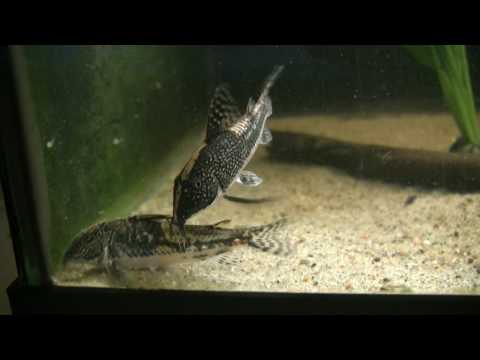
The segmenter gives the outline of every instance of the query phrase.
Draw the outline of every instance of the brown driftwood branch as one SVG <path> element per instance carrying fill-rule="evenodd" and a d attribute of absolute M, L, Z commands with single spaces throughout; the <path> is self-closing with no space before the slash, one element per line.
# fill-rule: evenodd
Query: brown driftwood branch
<path fill-rule="evenodd" d="M 307 163 L 330 166 L 341 169 L 354 176 L 370 178 L 407 185 L 414 185 L 432 188 L 442 188 L 457 191 L 480 191 L 480 156 L 478 155 L 396 148 L 385 146 L 360 144 L 341 141 L 326 137 L 277 131 L 273 131 L 273 143 L 269 148 L 269 152 L 272 159 L 298 163 Z"/>

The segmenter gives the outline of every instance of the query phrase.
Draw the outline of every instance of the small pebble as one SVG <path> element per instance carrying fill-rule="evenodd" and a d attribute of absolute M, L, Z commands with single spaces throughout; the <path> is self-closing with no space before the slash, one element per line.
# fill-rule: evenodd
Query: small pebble
<path fill-rule="evenodd" d="M 379 262 L 381 260 L 380 257 L 375 257 L 374 260 L 374 262 Z"/>
<path fill-rule="evenodd" d="M 409 195 L 405 201 L 404 206 L 407 206 L 413 204 L 413 203 L 416 199 L 417 198 L 416 195 L 410 195 L 410 197 Z"/>

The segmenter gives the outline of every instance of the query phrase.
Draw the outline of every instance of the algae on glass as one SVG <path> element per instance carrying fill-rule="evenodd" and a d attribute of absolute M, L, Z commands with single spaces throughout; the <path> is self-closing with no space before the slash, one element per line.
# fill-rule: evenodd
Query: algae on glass
<path fill-rule="evenodd" d="M 35 117 L 42 146 L 39 150 L 44 158 L 49 206 L 49 221 L 50 225 L 49 248 L 51 271 L 57 269 L 66 248 L 75 234 L 93 223 L 127 215 L 165 180 L 163 173 L 166 159 L 174 145 L 201 125 L 197 117 L 206 102 L 206 73 L 197 70 L 204 67 L 204 50 L 193 47 L 157 46 L 27 46 L 24 50 Z"/>
<path fill-rule="evenodd" d="M 477 122 L 475 105 L 469 71 L 466 49 L 464 45 L 425 45 L 419 46 L 405 45 L 406 48 L 420 64 L 427 66 L 436 71 L 442 90 L 445 99 L 450 110 L 453 114 L 456 123 L 467 145 L 480 146 L 480 130 Z"/>

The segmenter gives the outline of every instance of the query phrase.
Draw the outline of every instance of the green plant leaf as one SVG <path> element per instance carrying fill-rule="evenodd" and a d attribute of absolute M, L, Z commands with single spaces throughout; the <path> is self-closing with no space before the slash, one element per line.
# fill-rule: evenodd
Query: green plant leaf
<path fill-rule="evenodd" d="M 445 100 L 463 137 L 471 144 L 480 145 L 480 129 L 477 122 L 475 106 L 469 72 L 466 50 L 464 45 L 443 45 L 439 46 L 425 45 L 404 45 L 408 52 L 415 58 L 417 62 L 436 71 Z"/>

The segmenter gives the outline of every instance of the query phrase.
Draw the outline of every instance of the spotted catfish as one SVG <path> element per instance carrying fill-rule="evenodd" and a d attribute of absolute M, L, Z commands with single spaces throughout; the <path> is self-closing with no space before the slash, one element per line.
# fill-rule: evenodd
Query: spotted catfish
<path fill-rule="evenodd" d="M 265 125 L 266 121 L 272 114 L 272 102 L 268 94 L 284 67 L 278 65 L 267 79 L 257 100 L 250 98 L 245 114 L 241 114 L 227 86 L 223 84 L 216 89 L 209 109 L 205 142 L 194 154 L 175 179 L 173 199 L 173 222 L 183 228 L 186 221 L 192 216 L 211 205 L 218 199 L 223 196 L 234 182 L 247 186 L 258 186 L 263 180 L 252 172 L 244 170 L 254 154 L 259 144 L 268 144 L 272 139 L 271 133 Z"/>
<path fill-rule="evenodd" d="M 94 225 L 83 231 L 75 237 L 64 255 L 64 270 L 82 275 L 101 270 L 116 275 L 126 270 L 148 269 L 152 270 L 159 269 L 178 263 L 199 260 L 204 260 L 227 252 L 239 245 L 245 245 L 278 255 L 286 256 L 294 250 L 285 232 L 281 230 L 286 223 L 285 218 L 266 225 L 230 229 L 219 227 L 220 223 L 212 225 L 186 225 L 184 235 L 172 226 L 172 216 L 151 214 L 153 215 L 141 215 L 115 220 Z M 189 247 L 184 247 L 180 243 L 185 235 L 189 243 Z"/>

